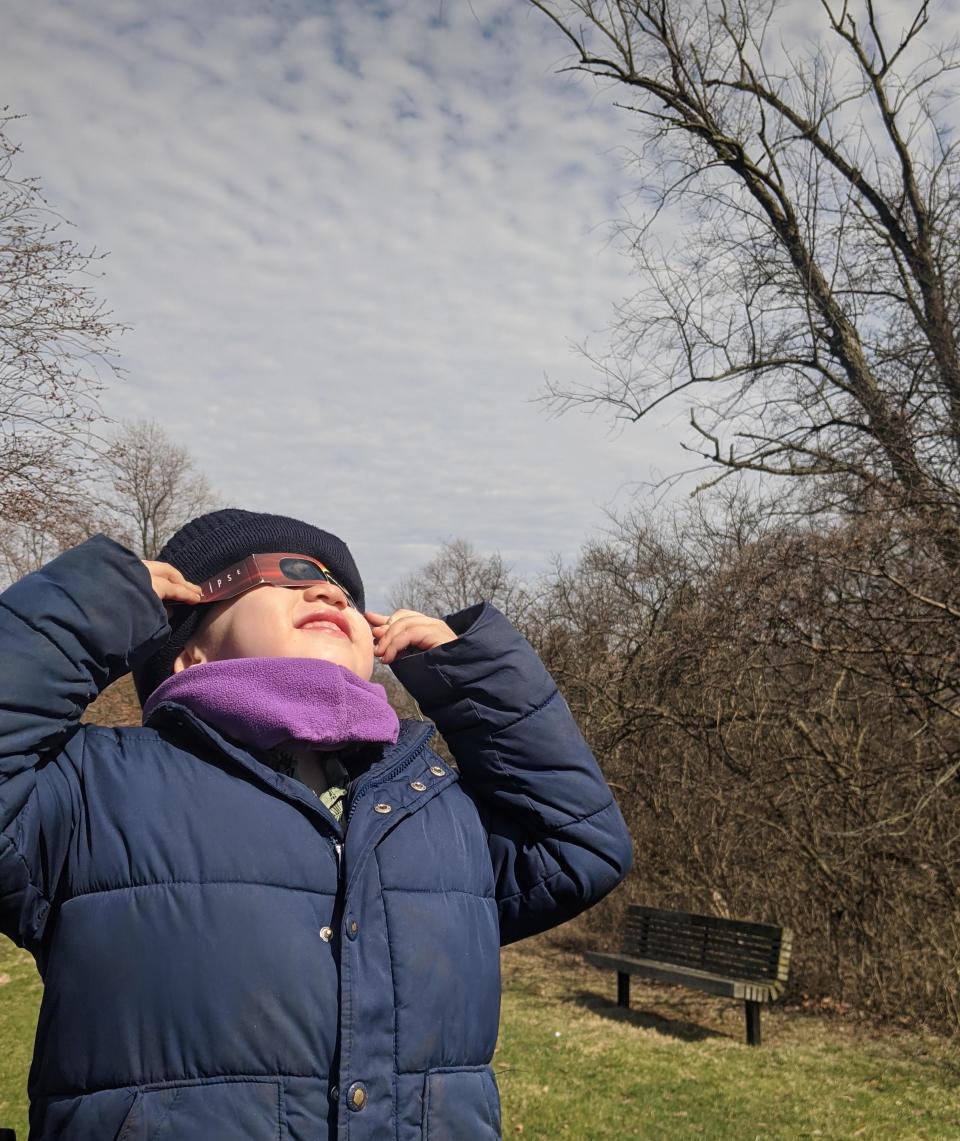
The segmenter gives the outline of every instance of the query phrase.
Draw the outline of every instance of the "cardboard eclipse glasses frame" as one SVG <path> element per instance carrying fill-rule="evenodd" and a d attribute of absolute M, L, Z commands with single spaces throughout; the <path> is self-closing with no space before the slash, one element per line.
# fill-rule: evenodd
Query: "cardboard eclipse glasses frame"
<path fill-rule="evenodd" d="M 333 576 L 321 561 L 301 554 L 283 552 L 252 554 L 224 568 L 200 584 L 203 603 L 217 602 L 237 596 L 257 586 L 266 585 L 281 587 L 302 587 L 327 582 L 341 590 L 352 607 L 359 610 L 357 604 L 346 588 Z"/>

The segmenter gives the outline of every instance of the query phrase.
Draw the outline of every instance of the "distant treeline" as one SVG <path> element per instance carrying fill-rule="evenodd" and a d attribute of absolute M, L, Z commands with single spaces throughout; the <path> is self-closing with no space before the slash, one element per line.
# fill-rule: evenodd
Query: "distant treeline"
<path fill-rule="evenodd" d="M 523 630 L 554 674 L 617 795 L 635 839 L 636 866 L 626 886 L 576 930 L 585 941 L 613 931 L 620 911 L 631 901 L 788 924 L 796 934 L 791 984 L 793 996 L 825 997 L 882 1015 L 960 1031 L 960 709 L 957 704 L 960 597 L 948 529 L 877 510 L 839 519 L 788 519 L 737 497 L 671 518 L 626 518 L 607 540 L 588 544 L 575 566 L 559 567 L 531 587 L 513 579 L 499 558 L 481 558 L 465 543 L 452 544 L 422 573 L 402 584 L 395 601 L 443 612 L 483 596 L 497 602 Z"/>

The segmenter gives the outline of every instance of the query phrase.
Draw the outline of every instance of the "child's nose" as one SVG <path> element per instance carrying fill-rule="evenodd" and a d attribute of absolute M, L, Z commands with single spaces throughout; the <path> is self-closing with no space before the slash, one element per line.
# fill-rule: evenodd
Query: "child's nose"
<path fill-rule="evenodd" d="M 303 599 L 307 601 L 323 601 L 340 608 L 346 607 L 348 603 L 342 591 L 333 584 L 323 582 L 311 584 L 303 588 Z"/>

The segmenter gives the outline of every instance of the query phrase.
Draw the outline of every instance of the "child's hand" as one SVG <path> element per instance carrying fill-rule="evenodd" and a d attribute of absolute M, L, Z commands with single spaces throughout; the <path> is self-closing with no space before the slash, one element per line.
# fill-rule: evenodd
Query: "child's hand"
<path fill-rule="evenodd" d="M 199 603 L 202 599 L 201 587 L 187 581 L 181 572 L 171 565 L 163 562 L 142 560 L 150 575 L 153 588 L 160 599 L 169 615 L 171 609 L 166 603 Z"/>
<path fill-rule="evenodd" d="M 364 616 L 371 627 L 375 640 L 374 654 L 385 664 L 390 664 L 402 650 L 410 648 L 425 650 L 456 640 L 457 636 L 451 628 L 439 618 L 433 618 L 415 611 L 400 609 L 387 616 L 367 611 Z"/>

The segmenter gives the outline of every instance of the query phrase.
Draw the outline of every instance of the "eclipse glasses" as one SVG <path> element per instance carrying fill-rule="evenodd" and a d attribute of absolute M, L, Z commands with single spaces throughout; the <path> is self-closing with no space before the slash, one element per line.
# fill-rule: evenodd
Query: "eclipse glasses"
<path fill-rule="evenodd" d="M 341 590 L 354 610 L 359 608 L 347 589 L 334 577 L 323 563 L 303 555 L 291 553 L 260 553 L 249 555 L 221 570 L 200 584 L 203 603 L 217 602 L 236 596 L 260 585 L 283 587 L 301 587 L 327 582 Z"/>

